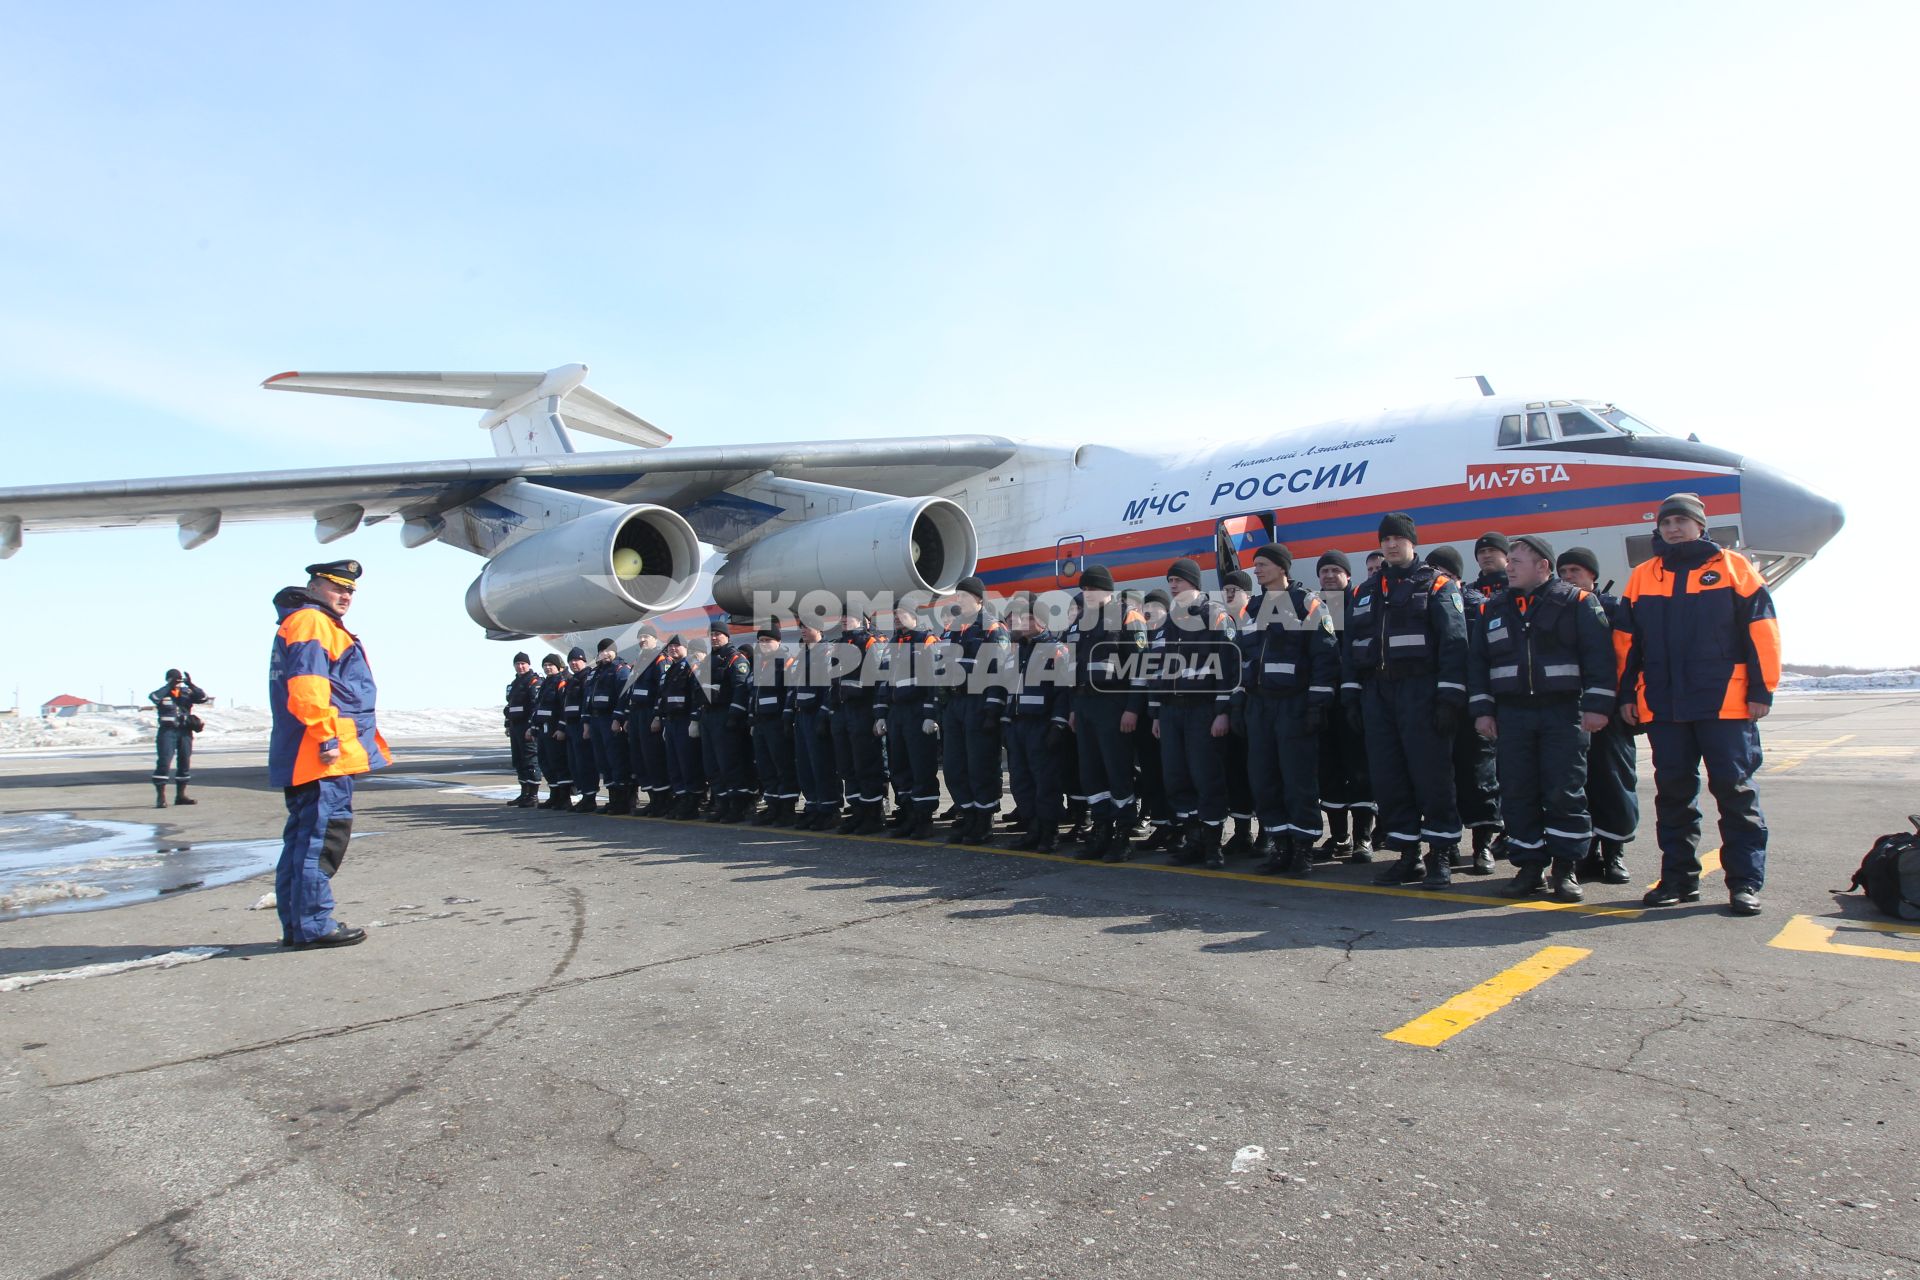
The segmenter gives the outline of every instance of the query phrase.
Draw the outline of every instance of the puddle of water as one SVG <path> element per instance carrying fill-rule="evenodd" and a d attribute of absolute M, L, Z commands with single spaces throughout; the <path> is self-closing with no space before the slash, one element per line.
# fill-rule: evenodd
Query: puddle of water
<path fill-rule="evenodd" d="M 0 921 L 42 914 L 110 908 L 192 890 L 231 884 L 272 870 L 279 856 L 280 840 L 195 842 L 160 836 L 155 824 L 78 818 L 56 813 L 0 817 Z"/>

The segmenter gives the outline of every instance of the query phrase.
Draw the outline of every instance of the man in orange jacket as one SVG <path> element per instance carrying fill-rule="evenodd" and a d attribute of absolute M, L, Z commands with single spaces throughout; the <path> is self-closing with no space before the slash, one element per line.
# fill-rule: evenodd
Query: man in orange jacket
<path fill-rule="evenodd" d="M 282 944 L 296 948 L 348 946 L 365 940 L 366 930 L 334 920 L 330 880 L 342 862 L 351 836 L 353 776 L 386 766 L 392 760 L 375 722 L 376 688 L 361 643 L 343 624 L 363 569 L 357 560 L 309 565 L 307 586 L 285 588 L 273 598 L 279 616 L 270 669 L 269 702 L 273 718 L 269 749 L 269 782 L 283 788 L 289 815 L 276 874 L 276 904 L 282 927 Z"/>
<path fill-rule="evenodd" d="M 1780 675 L 1781 644 L 1777 618 L 1762 576 L 1745 557 L 1706 538 L 1706 512 L 1698 494 L 1669 495 L 1659 509 L 1653 557 L 1634 568 L 1624 593 L 1633 633 L 1621 675 L 1619 698 L 1623 719 L 1645 728 L 1651 747 L 1656 787 L 1656 828 L 1663 861 L 1660 882 L 1643 899 L 1651 907 L 1698 900 L 1701 865 L 1696 848 L 1703 820 L 1697 801 L 1702 763 L 1720 815 L 1721 853 L 1733 915 L 1758 916 L 1764 880 L 1768 829 L 1751 780 L 1763 761 L 1756 721 L 1768 715 Z"/>

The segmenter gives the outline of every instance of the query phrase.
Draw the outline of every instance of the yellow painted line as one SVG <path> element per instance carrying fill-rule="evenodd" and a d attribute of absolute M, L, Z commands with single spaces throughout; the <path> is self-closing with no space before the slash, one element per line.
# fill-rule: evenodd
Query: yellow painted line
<path fill-rule="evenodd" d="M 1791 754 L 1784 760 L 1774 762 L 1764 771 L 1771 774 L 1787 772 L 1796 768 L 1814 755 L 1854 739 L 1857 734 L 1847 734 L 1836 738 L 1804 747 L 1796 754 Z"/>
<path fill-rule="evenodd" d="M 1080 860 L 1071 855 L 1053 854 L 982 845 L 949 845 L 943 840 L 903 840 L 896 837 L 869 835 L 843 835 L 836 832 L 799 831 L 772 826 L 747 830 L 772 836 L 787 835 L 797 839 L 823 838 L 891 845 L 904 845 L 1054 862 L 1103 871 L 1131 870 L 1300 888 L 1399 897 L 1455 905 L 1486 906 L 1535 911 L 1553 911 L 1630 920 L 1644 915 L 1644 909 L 1636 905 L 1579 904 L 1499 897 L 1331 880 L 1267 876 L 1252 873 L 1135 861 L 1114 864 Z M 711 824 L 702 820 L 641 818 L 645 821 L 666 822 L 684 826 L 739 831 L 737 824 Z"/>
<path fill-rule="evenodd" d="M 1703 877 L 1722 870 L 1721 853 L 1720 848 L 1716 847 L 1700 854 L 1701 872 Z M 1658 879 L 1646 885 L 1650 889 L 1655 887 L 1660 883 Z"/>
<path fill-rule="evenodd" d="M 1807 915 L 1794 915 L 1767 945 L 1775 948 L 1806 952 L 1920 963 L 1920 952 L 1835 942 L 1834 935 L 1841 925 L 1920 938 L 1920 926 L 1905 926 L 1889 923 L 1849 920 L 1819 920 Z"/>
<path fill-rule="evenodd" d="M 1589 949 L 1564 946 L 1548 946 L 1522 961 L 1383 1036 L 1387 1040 L 1423 1047 L 1435 1047 L 1470 1027 L 1592 953 Z"/>

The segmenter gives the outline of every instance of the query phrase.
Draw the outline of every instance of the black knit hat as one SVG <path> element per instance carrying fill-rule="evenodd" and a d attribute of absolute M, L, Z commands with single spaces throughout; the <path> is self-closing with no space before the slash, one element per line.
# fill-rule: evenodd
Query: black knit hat
<path fill-rule="evenodd" d="M 1459 552 L 1453 546 L 1443 544 L 1427 551 L 1425 555 L 1426 563 L 1435 568 L 1459 577 L 1463 577 L 1463 563 Z"/>
<path fill-rule="evenodd" d="M 584 649 L 578 646 L 575 646 L 570 649 L 566 659 L 570 662 L 576 659 L 584 661 L 588 658 Z"/>
<path fill-rule="evenodd" d="M 676 634 L 667 639 L 663 647 L 672 647 L 676 646 L 685 647 L 683 636 Z"/>
<path fill-rule="evenodd" d="M 1144 603 L 1157 603 L 1164 607 L 1171 607 L 1172 600 L 1170 594 L 1162 588 L 1155 588 L 1148 591 L 1144 597 Z"/>
<path fill-rule="evenodd" d="M 566 664 L 557 652 L 549 652 L 542 660 L 542 667 L 550 666 L 557 670 L 565 668 Z"/>
<path fill-rule="evenodd" d="M 515 664 L 526 662 L 530 664 L 532 660 L 527 652 L 521 651 L 515 654 L 512 660 Z"/>
<path fill-rule="evenodd" d="M 1668 496 L 1660 506 L 1656 520 L 1663 519 L 1671 515 L 1683 515 L 1706 527 L 1707 519 L 1703 501 L 1698 494 L 1687 492 L 1680 492 Z"/>
<path fill-rule="evenodd" d="M 1594 552 L 1584 546 L 1575 546 L 1561 553 L 1556 560 L 1556 570 L 1571 565 L 1583 567 L 1598 580 L 1600 570 L 1598 559 Z"/>
<path fill-rule="evenodd" d="M 1481 535 L 1474 544 L 1474 552 L 1477 558 L 1479 552 L 1490 548 L 1506 554 L 1510 549 L 1510 541 L 1505 535 L 1497 531 L 1489 531 Z"/>
<path fill-rule="evenodd" d="M 165 673 L 165 680 L 170 683 L 180 681 L 183 677 L 182 670 L 170 668 Z"/>
<path fill-rule="evenodd" d="M 1417 544 L 1417 528 L 1413 519 L 1409 514 L 1402 512 L 1393 512 L 1384 516 L 1379 524 L 1378 535 L 1381 540 L 1391 537 L 1402 537 Z"/>
<path fill-rule="evenodd" d="M 1255 560 L 1264 559 L 1270 561 L 1283 570 L 1290 572 L 1294 561 L 1291 552 L 1284 544 L 1275 543 L 1262 546 L 1256 549 L 1253 556 Z"/>
<path fill-rule="evenodd" d="M 1078 585 L 1082 590 L 1095 589 L 1110 591 L 1115 590 L 1115 581 L 1110 571 L 1106 566 L 1097 564 L 1088 564 L 1080 575 Z"/>
<path fill-rule="evenodd" d="M 1187 582 L 1197 589 L 1201 586 L 1201 571 L 1198 565 L 1193 559 L 1183 557 L 1172 562 L 1164 575 L 1169 578 L 1179 578 Z"/>
<path fill-rule="evenodd" d="M 716 614 L 710 621 L 707 630 L 707 635 L 731 635 L 731 620 L 727 614 Z"/>
<path fill-rule="evenodd" d="M 643 623 L 636 632 L 636 641 L 643 640 L 650 637 L 656 640 L 660 639 L 660 631 L 650 623 Z"/>
<path fill-rule="evenodd" d="M 1253 589 L 1253 579 L 1246 571 L 1235 569 L 1222 576 L 1222 587 L 1235 586 L 1250 594 Z"/>
<path fill-rule="evenodd" d="M 955 591 L 973 596 L 977 600 L 984 601 L 986 593 L 985 584 L 976 576 L 968 576 L 960 579 L 955 585 Z"/>
<path fill-rule="evenodd" d="M 597 644 L 597 651 L 602 652 L 617 652 L 617 646 L 614 640 L 610 636 L 599 640 Z"/>
<path fill-rule="evenodd" d="M 1331 564 L 1337 566 L 1351 577 L 1352 569 L 1349 557 L 1342 551 L 1335 549 L 1329 549 L 1321 554 L 1316 564 L 1316 571 Z"/>
<path fill-rule="evenodd" d="M 1555 562 L 1555 554 L 1549 541 L 1539 534 L 1529 534 L 1516 535 L 1514 541 L 1526 545 L 1539 557 L 1550 563 Z"/>
<path fill-rule="evenodd" d="M 756 637 L 777 640 L 783 639 L 778 618 L 774 617 L 756 629 Z"/>

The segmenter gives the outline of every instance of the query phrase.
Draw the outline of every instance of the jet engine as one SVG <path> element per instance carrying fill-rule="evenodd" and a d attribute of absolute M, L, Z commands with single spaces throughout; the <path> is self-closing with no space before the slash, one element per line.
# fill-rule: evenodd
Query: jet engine
<path fill-rule="evenodd" d="M 877 594 L 937 593 L 951 590 L 958 580 L 974 572 L 978 551 L 974 528 L 964 509 L 948 498 L 922 497 L 891 499 L 801 523 L 767 537 L 729 558 L 713 577 L 713 598 L 732 613 L 750 613 L 757 593 L 858 592 Z"/>
<path fill-rule="evenodd" d="M 611 507 L 531 535 L 511 545 L 492 558 L 466 590 L 466 608 L 473 620 L 495 636 L 526 635 L 619 626 L 683 604 L 694 591 L 700 564 L 699 540 L 689 523 L 676 512 L 658 505 Z"/>

